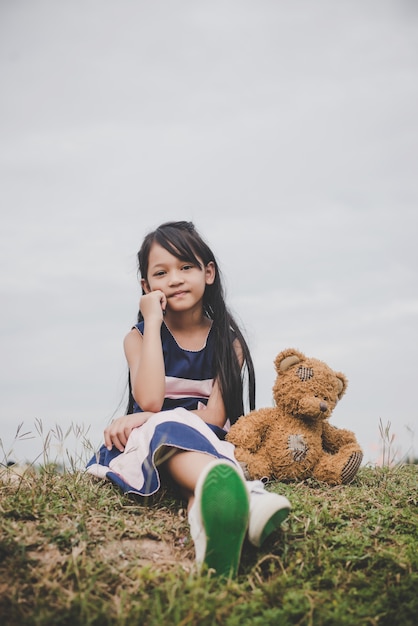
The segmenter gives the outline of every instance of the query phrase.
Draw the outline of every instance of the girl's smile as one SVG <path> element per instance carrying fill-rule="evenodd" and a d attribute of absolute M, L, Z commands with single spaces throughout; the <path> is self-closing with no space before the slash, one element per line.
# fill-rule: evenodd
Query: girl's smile
<path fill-rule="evenodd" d="M 177 297 L 181 297 L 187 294 L 188 292 L 184 290 L 180 290 L 182 291 L 177 291 L 172 294 L 169 296 L 167 297 L 172 298 Z"/>

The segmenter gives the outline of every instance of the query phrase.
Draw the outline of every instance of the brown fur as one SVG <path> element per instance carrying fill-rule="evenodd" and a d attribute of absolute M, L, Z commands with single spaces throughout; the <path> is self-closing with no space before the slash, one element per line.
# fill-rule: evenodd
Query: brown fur
<path fill-rule="evenodd" d="M 265 477 L 286 481 L 291 480 L 302 480 L 309 477 L 334 485 L 351 482 L 359 468 L 363 455 L 355 436 L 351 431 L 334 427 L 328 421 L 338 401 L 346 392 L 347 380 L 344 374 L 334 371 L 318 359 L 308 358 L 302 353 L 294 349 L 286 349 L 275 358 L 277 376 L 273 389 L 275 407 L 256 410 L 242 417 L 231 427 L 226 439 L 236 446 L 236 458 L 246 467 L 249 478 L 254 479 Z"/>

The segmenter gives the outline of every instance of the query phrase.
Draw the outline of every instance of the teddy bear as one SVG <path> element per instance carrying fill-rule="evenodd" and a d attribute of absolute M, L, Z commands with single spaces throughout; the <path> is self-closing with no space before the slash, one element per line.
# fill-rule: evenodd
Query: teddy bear
<path fill-rule="evenodd" d="M 326 363 L 314 358 L 309 358 L 296 349 L 286 349 L 278 354 L 274 362 L 277 374 L 273 389 L 275 406 L 252 411 L 241 417 L 231 427 L 226 439 L 234 445 L 236 458 L 241 464 L 249 480 L 265 478 L 286 481 L 303 480 L 310 477 L 330 485 L 348 484 L 353 480 L 362 462 L 363 454 L 354 434 L 350 431 L 330 425 L 328 421 L 337 403 L 346 391 L 348 382 L 344 374 L 332 370 Z"/>

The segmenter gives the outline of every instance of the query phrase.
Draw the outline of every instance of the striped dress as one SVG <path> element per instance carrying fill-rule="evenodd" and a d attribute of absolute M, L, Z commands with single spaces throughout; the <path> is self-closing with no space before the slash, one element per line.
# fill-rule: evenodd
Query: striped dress
<path fill-rule="evenodd" d="M 88 463 L 87 471 L 96 476 L 109 479 L 125 492 L 146 496 L 156 493 L 161 485 L 159 466 L 172 454 L 179 450 L 196 451 L 204 453 L 216 458 L 228 459 L 237 464 L 234 455 L 234 446 L 224 440 L 226 431 L 214 425 L 207 424 L 198 416 L 190 411 L 205 408 L 213 386 L 213 335 L 210 329 L 205 344 L 201 350 L 193 351 L 182 349 L 164 322 L 161 328 L 161 337 L 165 368 L 165 398 L 161 412 L 153 414 L 145 424 L 131 432 L 124 451 L 120 453 L 115 447 L 110 451 L 103 445 L 98 452 Z M 144 321 L 134 327 L 143 335 Z M 142 412 L 141 407 L 134 403 L 134 412 Z"/>

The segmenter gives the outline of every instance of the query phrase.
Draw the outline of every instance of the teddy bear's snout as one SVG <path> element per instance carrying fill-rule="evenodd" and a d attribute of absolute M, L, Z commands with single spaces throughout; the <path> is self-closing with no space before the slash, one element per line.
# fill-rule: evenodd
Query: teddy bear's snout
<path fill-rule="evenodd" d="M 305 397 L 301 398 L 298 404 L 298 414 L 302 416 L 320 418 L 326 418 L 330 412 L 330 405 L 327 401 L 322 398 L 319 398 L 315 395 Z"/>

